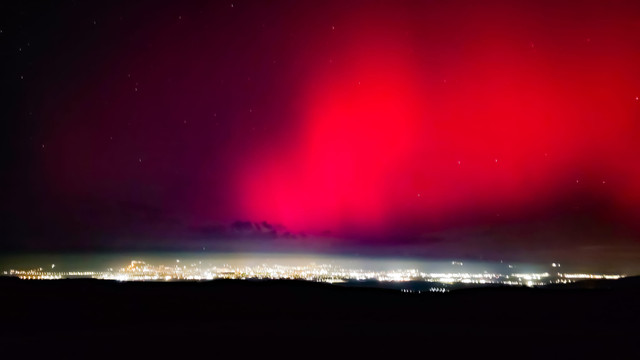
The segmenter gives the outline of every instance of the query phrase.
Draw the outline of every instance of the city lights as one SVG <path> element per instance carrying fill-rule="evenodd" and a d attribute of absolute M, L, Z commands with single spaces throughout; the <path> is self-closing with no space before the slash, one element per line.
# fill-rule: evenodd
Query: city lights
<path fill-rule="evenodd" d="M 51 280 L 75 278 L 86 278 L 121 281 L 202 281 L 219 279 L 252 280 L 300 280 L 330 283 L 344 283 L 350 281 L 377 281 L 383 283 L 421 282 L 438 283 L 445 285 L 462 284 L 492 284 L 514 286 L 542 286 L 552 284 L 564 284 L 587 279 L 618 279 L 625 276 L 618 274 L 557 273 L 490 273 L 485 271 L 481 273 L 465 272 L 425 272 L 414 269 L 397 269 L 385 271 L 376 271 L 358 268 L 348 268 L 332 264 L 284 265 L 231 266 L 227 265 L 213 266 L 202 265 L 202 261 L 186 265 L 179 260 L 173 265 L 153 265 L 140 260 L 132 260 L 129 265 L 116 269 L 110 268 L 100 272 L 90 271 L 79 271 L 61 272 L 45 271 L 41 268 L 28 270 L 10 270 L 3 275 L 28 280 Z M 430 292 L 447 292 L 445 287 L 433 287 Z M 462 267 L 461 261 L 454 264 Z"/>

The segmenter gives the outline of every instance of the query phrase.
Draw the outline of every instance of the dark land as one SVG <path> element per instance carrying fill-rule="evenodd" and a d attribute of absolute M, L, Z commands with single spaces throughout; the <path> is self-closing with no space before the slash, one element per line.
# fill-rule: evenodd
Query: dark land
<path fill-rule="evenodd" d="M 557 287 L 535 288 L 500 287 L 459 289 L 446 293 L 406 293 L 389 289 L 344 286 L 298 281 L 245 281 L 223 280 L 202 282 L 119 282 L 100 280 L 29 281 L 0 277 L 0 291 L 2 302 L 0 342 L 5 352 L 10 348 L 25 353 L 58 350 L 68 354 L 96 356 L 98 351 L 134 348 L 148 354 L 165 352 L 168 347 L 180 352 L 187 349 L 260 351 L 256 344 L 278 344 L 285 353 L 300 344 L 312 344 L 306 351 L 342 345 L 376 351 L 390 344 L 399 352 L 424 353 L 434 351 L 456 354 L 478 350 L 510 353 L 517 357 L 533 353 L 554 355 L 560 352 L 600 357 L 613 353 L 629 355 L 638 353 L 637 338 L 640 333 L 640 278 L 581 282 Z"/>

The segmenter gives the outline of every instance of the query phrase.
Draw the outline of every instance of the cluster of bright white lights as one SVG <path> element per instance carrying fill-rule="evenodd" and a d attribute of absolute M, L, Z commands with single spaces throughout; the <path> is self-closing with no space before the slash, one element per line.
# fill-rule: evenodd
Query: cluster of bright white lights
<path fill-rule="evenodd" d="M 564 284 L 583 279 L 619 279 L 624 275 L 610 274 L 582 274 L 560 273 L 553 274 L 546 273 L 519 273 L 505 274 L 484 272 L 480 273 L 459 272 L 443 273 L 433 273 L 421 272 L 415 269 L 399 269 L 387 271 L 375 271 L 360 269 L 349 269 L 328 264 L 297 266 L 267 265 L 236 267 L 225 265 L 218 267 L 203 267 L 201 262 L 186 265 L 177 260 L 173 266 L 148 264 L 143 261 L 134 260 L 127 266 L 116 270 L 112 269 L 102 272 L 59 272 L 45 271 L 41 268 L 27 271 L 13 270 L 4 274 L 29 280 L 36 279 L 47 280 L 79 277 L 123 281 L 195 281 L 221 279 L 292 279 L 332 283 L 351 281 L 405 282 L 412 281 L 432 282 L 446 284 L 495 284 L 519 286 L 537 286 L 558 283 Z M 431 292 L 445 292 L 446 288 L 431 288 Z M 462 262 L 454 265 L 463 266 Z"/>

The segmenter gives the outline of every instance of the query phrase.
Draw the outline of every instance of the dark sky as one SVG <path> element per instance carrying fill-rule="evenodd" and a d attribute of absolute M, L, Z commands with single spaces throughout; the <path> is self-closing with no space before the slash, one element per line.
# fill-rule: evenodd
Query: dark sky
<path fill-rule="evenodd" d="M 512 253 L 521 256 L 625 257 L 639 260 L 640 175 L 640 2 L 636 1 L 167 1 L 67 1 L 45 2 L 3 1 L 0 7 L 2 154 L 2 248 L 28 251 L 213 246 L 276 248 L 301 247 L 375 253 L 402 246 L 404 254 L 441 256 L 453 254 L 489 259 Z"/>

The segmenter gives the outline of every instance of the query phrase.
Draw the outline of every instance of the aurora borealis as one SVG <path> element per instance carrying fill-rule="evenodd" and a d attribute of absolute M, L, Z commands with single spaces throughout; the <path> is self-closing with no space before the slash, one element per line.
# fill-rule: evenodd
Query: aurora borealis
<path fill-rule="evenodd" d="M 63 2 L 59 4 L 9 2 L 2 5 L 0 44 L 3 56 L 3 216 L 7 221 L 2 246 L 8 249 L 76 249 L 189 244 L 194 238 L 214 246 L 226 233 L 202 233 L 201 229 L 224 228 L 237 221 L 264 222 L 285 228 L 297 242 L 321 246 L 328 236 L 334 248 L 407 245 L 414 249 L 440 244 L 449 252 L 495 258 L 505 249 L 550 249 L 562 254 L 586 248 L 638 256 L 640 189 L 640 3 L 632 1 L 486 1 L 303 1 L 150 2 Z"/>

